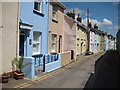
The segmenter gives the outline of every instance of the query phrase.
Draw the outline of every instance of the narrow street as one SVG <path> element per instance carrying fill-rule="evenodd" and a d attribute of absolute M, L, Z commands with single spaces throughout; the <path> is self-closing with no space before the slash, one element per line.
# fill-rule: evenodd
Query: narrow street
<path fill-rule="evenodd" d="M 84 88 L 85 85 L 88 80 L 89 77 L 93 70 L 94 66 L 96 60 L 101 57 L 104 53 L 103 52 L 98 54 L 88 56 L 84 56 L 79 59 L 79 60 L 68 65 L 67 64 L 67 68 L 65 67 L 63 67 L 63 68 L 59 70 L 60 69 L 56 70 L 60 72 L 57 73 L 56 71 L 54 74 L 44 77 L 41 79 L 36 80 L 31 82 L 27 84 L 24 84 L 24 83 L 21 85 L 14 86 L 12 87 L 10 86 L 10 85 L 3 85 L 3 88 L 10 88 L 7 86 L 9 86 L 12 88 L 80 88 Z"/>

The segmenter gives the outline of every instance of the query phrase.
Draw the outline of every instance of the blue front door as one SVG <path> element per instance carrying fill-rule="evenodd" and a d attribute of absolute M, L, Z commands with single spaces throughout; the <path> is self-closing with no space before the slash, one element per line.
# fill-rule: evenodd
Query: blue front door
<path fill-rule="evenodd" d="M 24 46 L 25 42 L 25 31 L 21 31 L 19 37 L 20 38 L 19 41 L 19 56 L 24 56 L 25 52 L 24 54 L 25 49 L 24 51 L 25 47 L 24 48 L 25 44 Z"/>
<path fill-rule="evenodd" d="M 19 52 L 19 56 L 24 56 L 24 41 L 25 35 L 20 35 L 20 39 Z"/>

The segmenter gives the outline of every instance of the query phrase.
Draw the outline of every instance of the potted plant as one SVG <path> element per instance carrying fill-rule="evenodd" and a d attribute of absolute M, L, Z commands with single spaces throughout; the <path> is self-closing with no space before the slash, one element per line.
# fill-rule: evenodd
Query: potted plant
<path fill-rule="evenodd" d="M 9 80 L 10 75 L 6 73 L 5 73 L 1 75 L 1 79 L 2 83 L 7 83 Z"/>
<path fill-rule="evenodd" d="M 29 64 L 24 64 L 24 59 L 22 55 L 19 59 L 15 58 L 14 58 L 12 62 L 12 66 L 14 66 L 15 65 L 17 70 L 15 71 L 14 72 L 14 76 L 12 76 L 16 79 L 23 79 L 23 78 L 25 74 L 22 70 L 26 65 L 27 65 Z"/>

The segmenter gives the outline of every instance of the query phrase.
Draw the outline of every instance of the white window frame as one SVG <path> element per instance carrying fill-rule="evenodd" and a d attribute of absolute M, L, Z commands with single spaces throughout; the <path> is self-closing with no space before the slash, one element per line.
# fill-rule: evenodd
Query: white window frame
<path fill-rule="evenodd" d="M 36 31 L 33 32 L 33 55 L 40 54 L 41 48 L 41 33 Z M 35 34 L 34 33 L 38 33 L 36 35 L 38 34 L 38 38 L 37 36 L 35 40 L 34 37 L 35 39 Z M 34 45 L 36 45 L 36 49 L 37 51 L 34 51 Z M 38 44 L 38 48 L 37 46 Z M 37 49 L 38 49 L 39 50 L 37 50 Z"/>
<path fill-rule="evenodd" d="M 42 13 L 43 8 L 42 5 L 43 5 L 42 0 L 34 0 L 34 10 L 40 13 Z M 35 2 L 39 4 L 40 5 L 39 8 L 36 9 L 35 6 Z"/>
<path fill-rule="evenodd" d="M 57 6 L 56 5 L 52 5 L 52 19 L 57 20 Z"/>
<path fill-rule="evenodd" d="M 51 41 L 51 53 L 55 53 L 56 52 L 56 45 L 57 45 L 57 35 L 54 34 L 52 35 L 52 41 Z M 54 38 L 54 41 L 53 41 L 53 38 Z M 54 45 L 54 46 L 53 46 Z M 54 48 L 53 48 L 54 47 Z"/>

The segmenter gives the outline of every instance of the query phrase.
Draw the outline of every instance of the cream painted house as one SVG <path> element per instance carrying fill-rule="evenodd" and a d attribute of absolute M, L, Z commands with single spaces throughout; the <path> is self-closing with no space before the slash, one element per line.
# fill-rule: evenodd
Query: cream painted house
<path fill-rule="evenodd" d="M 0 75 L 2 72 L 2 2 L 0 0 Z"/>
<path fill-rule="evenodd" d="M 79 22 L 77 23 L 76 32 L 76 56 L 78 56 L 82 54 L 85 54 L 87 47 L 87 29 L 84 25 Z"/>
<path fill-rule="evenodd" d="M 2 6 L 2 15 L 1 15 L 0 16 L 0 20 L 2 20 L 2 25 L 0 21 L 0 44 L 1 44 L 2 41 L 2 45 L 0 45 L 0 50 L 1 51 L 3 52 L 2 53 L 2 54 L 1 56 L 1 52 L 0 52 L 0 58 L 2 57 L 2 59 L 1 58 L 2 62 L 2 71 L 0 71 L 0 73 L 9 72 L 13 71 L 12 70 L 12 68 L 11 61 L 15 58 L 13 57 L 18 57 L 18 47 L 19 49 L 18 45 L 19 47 L 18 43 L 19 27 L 18 28 L 19 21 L 18 23 L 19 19 L 19 2 L 3 2 L 1 3 L 0 1 L 0 14 L 1 14 L 1 8 Z M 0 60 L 0 64 L 1 62 Z"/>
<path fill-rule="evenodd" d="M 63 36 L 62 38 L 63 28 L 63 23 L 64 15 L 64 11 L 66 8 L 59 2 L 50 2 L 49 11 L 50 9 L 49 14 L 49 29 L 48 44 L 48 54 L 50 54 L 61 53 L 62 51 L 62 44 Z"/>
<path fill-rule="evenodd" d="M 99 32 L 98 37 L 98 53 L 100 51 L 101 45 L 101 36 Z"/>

